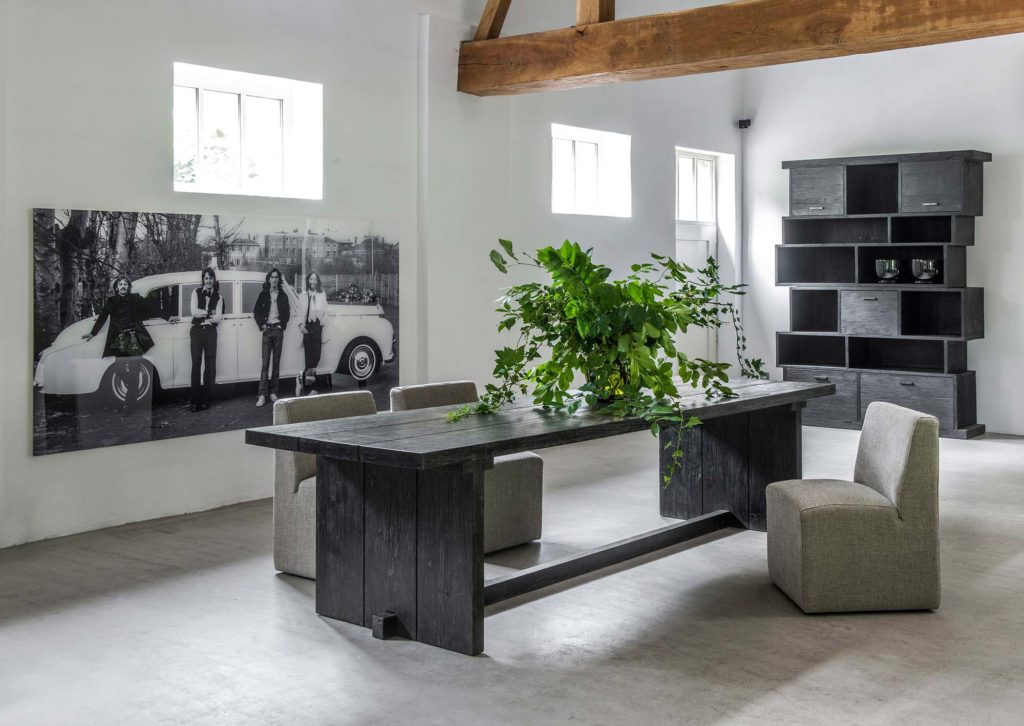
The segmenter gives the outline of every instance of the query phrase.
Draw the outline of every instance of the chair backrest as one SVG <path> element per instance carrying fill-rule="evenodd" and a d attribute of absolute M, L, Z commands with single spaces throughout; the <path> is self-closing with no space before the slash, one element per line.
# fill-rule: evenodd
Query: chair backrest
<path fill-rule="evenodd" d="M 854 472 L 854 480 L 874 489 L 887 498 L 896 506 L 901 519 L 920 523 L 937 522 L 939 462 L 938 420 L 934 417 L 886 402 L 873 402 L 867 407 Z"/>
<path fill-rule="evenodd" d="M 275 425 L 323 420 L 373 414 L 377 412 L 372 393 L 363 390 L 294 398 L 275 402 L 273 410 L 273 421 Z M 296 492 L 301 481 L 315 475 L 317 458 L 313 455 L 275 450 L 275 493 Z"/>
<path fill-rule="evenodd" d="M 475 383 L 471 381 L 447 382 L 405 386 L 392 388 L 390 393 L 391 411 L 403 411 L 430 407 L 474 403 L 479 400 Z"/>

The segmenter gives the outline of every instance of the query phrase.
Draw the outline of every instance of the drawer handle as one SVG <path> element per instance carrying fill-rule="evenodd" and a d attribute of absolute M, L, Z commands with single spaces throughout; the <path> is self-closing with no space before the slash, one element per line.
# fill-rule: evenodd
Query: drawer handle
<path fill-rule="evenodd" d="M 823 206 L 811 206 L 810 205 L 809 210 L 814 211 L 822 211 L 826 208 Z"/>
<path fill-rule="evenodd" d="M 813 377 L 815 381 L 824 382 L 830 382 L 830 380 L 828 376 L 815 376 Z"/>
<path fill-rule="evenodd" d="M 865 301 L 877 301 L 878 299 L 878 297 L 863 297 L 862 299 Z"/>
<path fill-rule="evenodd" d="M 909 382 L 901 381 L 900 384 L 902 386 L 912 387 L 917 385 L 913 382 Z"/>
<path fill-rule="evenodd" d="M 928 207 L 935 207 L 939 206 L 939 202 L 925 202 L 921 204 L 923 205 L 921 206 Z"/>

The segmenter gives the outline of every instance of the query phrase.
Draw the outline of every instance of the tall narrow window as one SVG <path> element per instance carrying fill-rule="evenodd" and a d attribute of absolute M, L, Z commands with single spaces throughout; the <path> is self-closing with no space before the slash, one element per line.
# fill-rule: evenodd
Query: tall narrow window
<path fill-rule="evenodd" d="M 274 196 L 322 199 L 323 108 L 322 86 L 318 84 L 181 63 L 175 63 L 173 96 L 174 154 L 173 182 L 175 191 Z"/>
<path fill-rule="evenodd" d="M 691 153 L 681 149 L 676 150 L 676 169 L 677 193 L 676 220 L 714 224 L 717 220 L 717 211 L 715 194 L 716 178 L 714 157 Z"/>
<path fill-rule="evenodd" d="M 630 158 L 631 136 L 557 124 L 552 124 L 552 213 L 631 217 L 631 169 Z"/>

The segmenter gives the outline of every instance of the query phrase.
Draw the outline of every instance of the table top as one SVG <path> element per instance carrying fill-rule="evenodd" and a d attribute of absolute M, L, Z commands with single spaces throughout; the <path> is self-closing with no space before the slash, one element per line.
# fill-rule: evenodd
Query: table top
<path fill-rule="evenodd" d="M 584 407 L 574 415 L 535 407 L 529 399 L 521 399 L 493 414 L 468 416 L 454 422 L 447 420 L 447 414 L 459 406 L 435 407 L 402 412 L 383 412 L 373 415 L 247 429 L 245 441 L 249 444 L 352 461 L 422 469 L 437 468 L 482 460 L 487 462 L 497 455 L 536 449 L 645 430 L 650 424 L 638 417 L 616 418 Z M 835 393 L 835 384 L 744 380 L 729 383 L 737 396 L 730 398 L 708 398 L 702 390 L 694 389 L 681 400 L 684 412 L 703 420 L 801 402 Z"/>

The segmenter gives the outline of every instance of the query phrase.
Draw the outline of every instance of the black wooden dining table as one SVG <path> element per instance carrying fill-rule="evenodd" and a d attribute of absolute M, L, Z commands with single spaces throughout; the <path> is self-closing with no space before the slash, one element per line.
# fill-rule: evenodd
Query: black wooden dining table
<path fill-rule="evenodd" d="M 681 433 L 681 464 L 670 465 L 678 431 L 668 426 L 660 432 L 660 472 L 672 474 L 668 482 L 650 482 L 659 489 L 661 515 L 683 521 L 485 582 L 483 543 L 483 475 L 498 455 L 562 445 L 645 430 L 650 425 L 639 417 L 615 418 L 586 408 L 572 415 L 539 408 L 524 398 L 496 413 L 449 421 L 450 406 L 250 429 L 245 432 L 248 444 L 316 455 L 316 613 L 372 629 L 376 637 L 400 636 L 473 656 L 484 650 L 484 607 L 725 528 L 765 529 L 765 487 L 771 482 L 801 476 L 801 409 L 807 400 L 835 393 L 834 384 L 744 380 L 731 383 L 736 396 L 712 399 L 696 388 L 683 397 L 683 409 L 704 423 Z"/>

